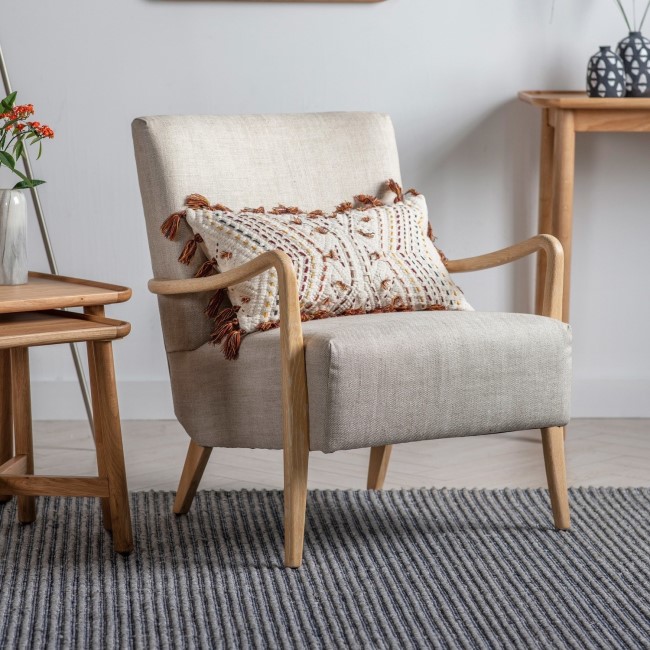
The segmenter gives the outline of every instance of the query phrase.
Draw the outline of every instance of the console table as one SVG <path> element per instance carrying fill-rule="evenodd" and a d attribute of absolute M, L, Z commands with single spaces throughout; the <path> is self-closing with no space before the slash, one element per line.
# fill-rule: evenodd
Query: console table
<path fill-rule="evenodd" d="M 571 254 L 572 250 L 572 223 L 575 157 L 575 133 L 580 132 L 650 132 L 650 98 L 589 98 L 585 92 L 569 91 L 524 91 L 519 93 L 519 99 L 541 109 L 542 113 L 541 150 L 539 190 L 539 219 L 538 232 L 554 235 L 562 242 L 565 254 L 563 313 L 563 321 L 569 322 Z M 546 261 L 541 252 L 538 256 L 536 288 L 536 313 L 540 314 Z"/>
<path fill-rule="evenodd" d="M 12 286 L 0 285 L 0 501 L 6 501 L 17 495 L 18 521 L 29 524 L 36 518 L 35 495 L 100 497 L 102 506 L 104 527 L 113 532 L 113 544 L 116 551 L 127 554 L 133 547 L 132 533 L 111 341 L 125 337 L 130 331 L 129 323 L 105 318 L 103 305 L 127 301 L 132 294 L 128 288 L 78 279 L 30 272 L 28 284 Z M 29 364 L 29 347 L 83 341 L 87 344 L 93 412 L 93 425 L 97 456 L 98 476 L 44 476 L 34 475 Z M 82 307 L 84 314 L 62 310 L 70 307 Z"/>

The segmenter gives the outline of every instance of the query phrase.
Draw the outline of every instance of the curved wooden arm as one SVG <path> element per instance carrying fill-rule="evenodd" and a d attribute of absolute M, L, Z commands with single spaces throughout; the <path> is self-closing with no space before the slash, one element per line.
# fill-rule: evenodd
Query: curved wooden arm
<path fill-rule="evenodd" d="M 234 269 L 208 277 L 173 280 L 150 280 L 148 285 L 151 292 L 165 296 L 216 290 L 246 281 L 272 268 L 276 270 L 279 282 L 281 367 L 281 385 L 283 424 L 285 538 L 285 565 L 290 566 L 299 566 L 302 558 L 302 543 L 305 519 L 305 504 L 307 480 L 307 459 L 310 446 L 306 372 L 302 328 L 296 275 L 290 258 L 286 253 L 277 250 L 264 253 L 253 260 Z"/>
<path fill-rule="evenodd" d="M 477 271 L 495 267 L 518 260 L 530 254 L 542 251 L 546 254 L 547 259 L 542 315 L 561 320 L 562 318 L 562 307 L 564 254 L 562 246 L 558 239 L 548 234 L 538 235 L 512 246 L 484 255 L 456 260 L 450 260 L 446 262 L 446 266 L 450 273 Z"/>

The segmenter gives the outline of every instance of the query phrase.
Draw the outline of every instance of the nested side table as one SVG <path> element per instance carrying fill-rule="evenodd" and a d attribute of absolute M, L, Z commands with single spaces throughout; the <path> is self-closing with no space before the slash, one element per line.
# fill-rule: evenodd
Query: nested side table
<path fill-rule="evenodd" d="M 133 548 L 132 532 L 111 341 L 125 337 L 130 331 L 129 323 L 105 318 L 104 305 L 128 300 L 132 294 L 128 288 L 65 277 L 30 272 L 28 284 L 13 286 L 0 286 L 0 500 L 6 501 L 16 495 L 19 522 L 32 523 L 36 518 L 35 497 L 43 495 L 100 497 L 102 506 L 104 527 L 112 531 L 115 551 L 128 554 Z M 85 341 L 87 345 L 93 412 L 93 426 L 97 457 L 98 477 L 34 475 L 29 363 L 29 347 Z M 83 307 L 84 314 L 62 310 L 69 307 Z"/>
<path fill-rule="evenodd" d="M 650 98 L 589 98 L 585 92 L 569 91 L 524 91 L 519 93 L 519 99 L 541 109 L 542 116 L 539 207 L 539 233 L 555 235 L 563 244 L 565 255 L 565 275 L 563 305 L 563 321 L 569 322 L 571 254 L 575 152 L 575 134 L 579 132 L 592 133 L 601 132 L 650 132 Z M 544 255 L 538 255 L 536 299 L 537 313 L 541 313 L 545 267 Z"/>

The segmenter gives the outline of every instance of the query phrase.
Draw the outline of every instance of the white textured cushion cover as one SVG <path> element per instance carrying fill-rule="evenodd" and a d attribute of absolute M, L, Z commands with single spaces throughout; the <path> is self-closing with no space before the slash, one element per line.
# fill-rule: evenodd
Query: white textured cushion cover
<path fill-rule="evenodd" d="M 394 311 L 451 310 L 472 310 L 461 291 L 453 282 L 427 232 L 429 224 L 425 198 L 415 192 L 404 195 L 395 183 L 390 184 L 397 192 L 394 202 L 384 205 L 376 197 L 356 196 L 358 206 L 344 202 L 332 213 L 317 211 L 306 213 L 297 208 L 281 206 L 267 212 L 261 208 L 233 212 L 224 206 L 207 206 L 207 200 L 199 195 L 190 195 L 184 216 L 195 237 L 189 241 L 180 260 L 188 263 L 199 245 L 209 259 L 199 272 L 227 271 L 252 260 L 264 252 L 279 249 L 290 255 L 296 273 L 303 320 Z M 207 310 L 215 319 L 213 342 L 220 343 L 227 359 L 237 358 L 241 338 L 246 334 L 275 327 L 279 324 L 278 279 L 274 269 L 227 289 L 231 306 L 222 308 L 223 294 L 219 292 Z"/>

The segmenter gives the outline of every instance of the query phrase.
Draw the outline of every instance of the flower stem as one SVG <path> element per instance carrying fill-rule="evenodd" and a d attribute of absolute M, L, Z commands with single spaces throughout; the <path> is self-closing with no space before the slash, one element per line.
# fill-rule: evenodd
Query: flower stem
<path fill-rule="evenodd" d="M 639 31 L 641 31 L 643 27 L 643 25 L 650 9 L 650 0 L 648 0 L 648 1 L 640 23 L 639 26 Z"/>
<path fill-rule="evenodd" d="M 615 1 L 619 8 L 622 14 L 626 24 L 629 31 L 633 31 L 629 21 L 626 13 L 621 2 L 621 0 L 615 0 Z"/>

